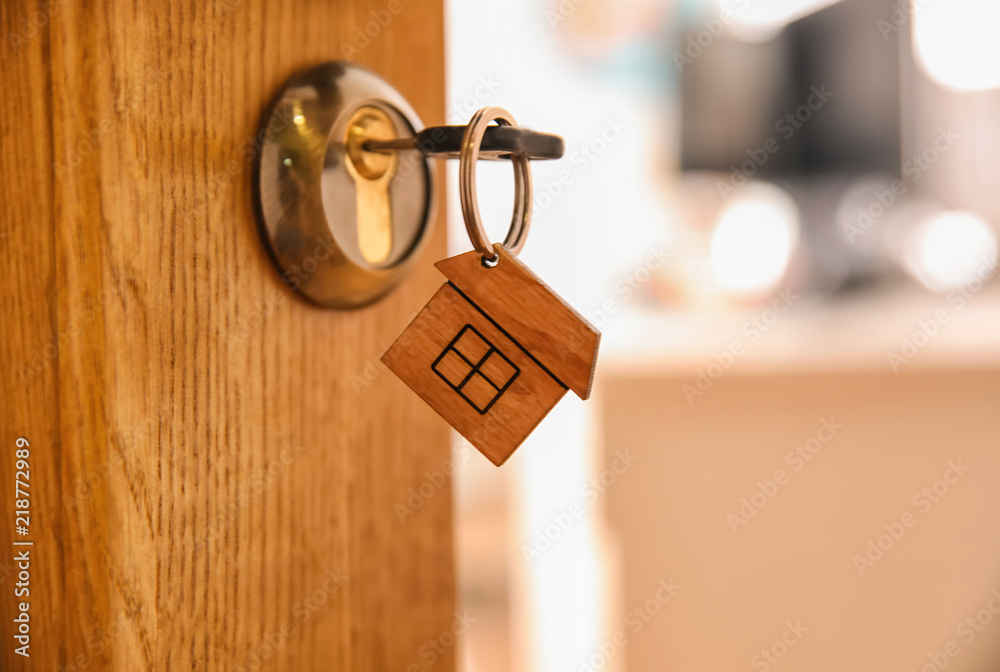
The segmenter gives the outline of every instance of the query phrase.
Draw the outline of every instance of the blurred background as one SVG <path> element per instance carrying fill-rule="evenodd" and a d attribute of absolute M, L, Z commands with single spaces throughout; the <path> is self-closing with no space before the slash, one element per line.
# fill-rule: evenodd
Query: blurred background
<path fill-rule="evenodd" d="M 459 438 L 454 443 L 460 610 L 471 618 L 459 642 L 459 666 L 467 672 L 729 670 L 996 670 L 1000 668 L 1000 293 L 995 281 L 1000 217 L 1000 3 L 983 0 L 513 0 L 505 4 L 449 3 L 449 123 L 460 124 L 486 104 L 508 108 L 521 124 L 566 137 L 563 160 L 534 164 L 534 220 L 523 260 L 604 332 L 593 400 L 568 396 L 501 470 Z M 512 209 L 513 183 L 509 164 L 480 166 L 480 204 L 493 239 L 502 239 Z M 469 249 L 454 188 L 449 206 L 450 245 L 455 253 Z"/>

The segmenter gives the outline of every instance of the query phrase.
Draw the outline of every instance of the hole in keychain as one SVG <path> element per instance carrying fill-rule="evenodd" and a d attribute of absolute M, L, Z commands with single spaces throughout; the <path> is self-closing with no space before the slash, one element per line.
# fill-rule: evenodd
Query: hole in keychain
<path fill-rule="evenodd" d="M 467 231 L 474 248 L 482 255 L 482 263 L 485 268 L 494 268 L 500 261 L 494 244 L 488 238 L 480 214 L 476 189 L 476 167 L 483 138 L 487 127 L 494 121 L 501 125 L 517 126 L 517 122 L 507 110 L 497 107 L 487 107 L 479 110 L 473 115 L 463 135 L 460 152 L 459 179 L 459 188 L 462 211 Z M 514 167 L 515 205 L 510 227 L 502 246 L 516 256 L 523 248 L 530 227 L 532 198 L 532 184 L 530 163 L 526 156 L 513 154 L 509 157 Z"/>

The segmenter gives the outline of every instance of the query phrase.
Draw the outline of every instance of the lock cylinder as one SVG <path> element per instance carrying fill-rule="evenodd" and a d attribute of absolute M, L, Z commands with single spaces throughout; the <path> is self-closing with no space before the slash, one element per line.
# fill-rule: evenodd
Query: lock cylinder
<path fill-rule="evenodd" d="M 346 167 L 355 184 L 359 251 L 366 261 L 373 264 L 383 263 L 388 257 L 392 248 L 392 215 L 389 187 L 398 162 L 397 152 L 368 151 L 364 144 L 370 141 L 388 141 L 396 138 L 396 133 L 391 120 L 385 112 L 373 106 L 363 106 L 354 113 L 347 124 L 345 143 L 346 147 Z"/>

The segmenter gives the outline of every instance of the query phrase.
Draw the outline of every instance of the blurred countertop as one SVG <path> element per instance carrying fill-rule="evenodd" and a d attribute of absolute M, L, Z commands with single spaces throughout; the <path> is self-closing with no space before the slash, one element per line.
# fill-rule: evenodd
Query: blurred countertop
<path fill-rule="evenodd" d="M 778 312 L 786 303 L 779 300 L 737 310 L 674 311 L 630 308 L 616 315 L 604 331 L 598 375 L 655 376 L 692 375 L 714 364 L 712 373 L 719 373 L 719 367 L 738 373 L 750 374 L 840 370 L 900 372 L 906 370 L 936 368 L 1000 368 L 1000 284 L 994 282 L 975 293 L 970 289 L 935 294 L 914 286 L 892 286 L 829 298 L 801 296 L 793 299 L 791 308 Z"/>

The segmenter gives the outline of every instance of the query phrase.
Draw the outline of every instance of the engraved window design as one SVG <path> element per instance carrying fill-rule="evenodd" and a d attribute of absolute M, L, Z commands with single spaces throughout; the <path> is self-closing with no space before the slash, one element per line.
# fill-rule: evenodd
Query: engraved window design
<path fill-rule="evenodd" d="M 466 324 L 433 363 L 431 368 L 453 389 L 481 414 L 485 414 L 520 373 L 518 367 L 471 325 Z"/>

